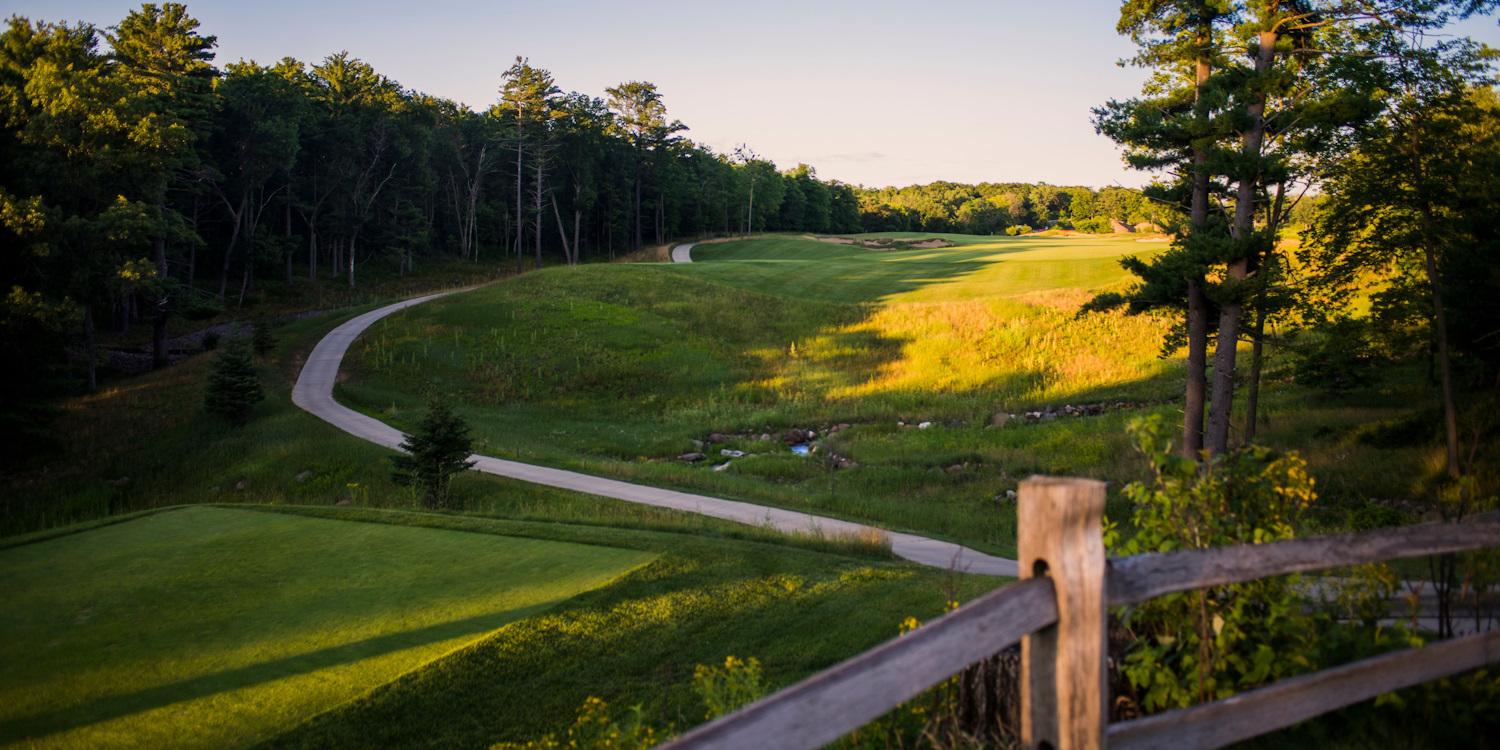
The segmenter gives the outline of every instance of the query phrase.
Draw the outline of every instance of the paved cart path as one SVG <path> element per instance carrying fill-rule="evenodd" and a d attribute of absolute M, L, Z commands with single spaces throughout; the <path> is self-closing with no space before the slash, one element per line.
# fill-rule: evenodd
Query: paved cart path
<path fill-rule="evenodd" d="M 671 490 L 477 454 L 471 457 L 477 470 L 504 477 L 641 504 L 684 511 L 751 525 L 767 525 L 788 533 L 819 533 L 827 535 L 857 535 L 873 533 L 877 527 L 791 510 Z M 378 320 L 409 307 L 454 293 L 445 292 L 413 298 L 364 313 L 336 327 L 317 344 L 305 363 L 293 389 L 292 400 L 299 407 L 356 437 L 396 450 L 403 439 L 400 430 L 336 402 L 332 393 L 343 356 L 358 336 Z M 1017 561 L 985 554 L 957 544 L 906 533 L 880 531 L 889 537 L 894 555 L 923 565 L 978 574 L 1013 577 L 1017 575 Z M 687 263 L 691 244 L 672 249 L 674 261 Z"/>

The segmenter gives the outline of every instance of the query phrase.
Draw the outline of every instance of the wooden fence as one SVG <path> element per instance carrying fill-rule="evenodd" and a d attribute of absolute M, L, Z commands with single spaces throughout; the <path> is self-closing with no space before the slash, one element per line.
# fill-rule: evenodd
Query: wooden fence
<path fill-rule="evenodd" d="M 1114 724 L 1107 723 L 1107 607 L 1138 603 L 1157 596 L 1283 574 L 1500 546 L 1500 518 L 1492 514 L 1463 523 L 1436 523 L 1364 533 L 1112 559 L 1106 557 L 1100 532 L 1106 491 L 1101 481 L 1035 476 L 1021 483 L 1018 506 L 1020 581 L 987 594 L 906 635 L 883 644 L 717 720 L 698 727 L 664 746 L 673 749 L 812 750 L 842 737 L 960 671 L 1020 641 L 1021 645 L 1021 736 L 1025 747 L 1058 750 L 1097 748 L 1216 747 L 1257 736 L 1381 694 L 1500 661 L 1500 630 L 1460 637 L 1282 681 L 1220 701 Z"/>

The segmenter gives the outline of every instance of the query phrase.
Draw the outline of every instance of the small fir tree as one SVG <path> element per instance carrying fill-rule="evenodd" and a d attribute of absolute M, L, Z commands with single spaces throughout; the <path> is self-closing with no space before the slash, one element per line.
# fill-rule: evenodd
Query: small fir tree
<path fill-rule="evenodd" d="M 469 426 L 453 411 L 444 399 L 435 393 L 429 398 L 428 411 L 414 434 L 406 434 L 400 447 L 406 454 L 393 457 L 393 479 L 397 484 L 420 488 L 423 505 L 430 508 L 446 507 L 449 500 L 449 488 L 452 477 L 472 467 L 474 463 L 467 459 L 472 452 Z"/>
<path fill-rule="evenodd" d="M 264 357 L 272 351 L 277 343 L 269 323 L 264 320 L 256 320 L 252 325 L 251 345 L 256 355 Z"/>
<path fill-rule="evenodd" d="M 214 362 L 209 378 L 205 401 L 206 410 L 236 425 L 242 425 L 248 420 L 252 407 L 265 397 L 248 349 L 241 343 L 235 343 L 221 349 Z"/>

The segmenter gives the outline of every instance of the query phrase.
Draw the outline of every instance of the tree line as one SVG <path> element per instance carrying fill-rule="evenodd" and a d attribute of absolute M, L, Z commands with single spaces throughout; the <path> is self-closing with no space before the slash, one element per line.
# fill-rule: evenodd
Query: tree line
<path fill-rule="evenodd" d="M 370 270 L 403 275 L 432 260 L 464 260 L 519 269 L 607 258 L 673 237 L 772 230 L 851 231 L 859 229 L 858 203 L 852 187 L 819 179 L 806 164 L 783 171 L 745 146 L 725 155 L 689 140 L 652 82 L 628 80 L 598 96 L 561 90 L 551 73 L 521 57 L 497 76 L 496 100 L 483 110 L 407 88 L 346 51 L 311 64 L 291 58 L 215 65 L 216 37 L 204 34 L 184 5 L 147 3 L 110 27 L 11 18 L 0 37 L 0 231 L 10 251 L 0 258 L 0 331 L 24 353 L 4 379 L 8 414 L 35 400 L 39 384 L 65 382 L 77 370 L 64 367 L 64 344 L 82 352 L 80 380 L 95 387 L 98 332 L 149 323 L 154 364 L 167 363 L 166 331 L 171 315 L 204 317 L 244 302 L 261 284 L 325 280 L 355 286 Z"/>
<path fill-rule="evenodd" d="M 1091 233 L 1108 233 L 1142 224 L 1161 225 L 1172 209 L 1155 204 L 1139 190 L 1114 186 L 1096 189 L 1080 186 L 1055 186 L 1044 183 L 991 183 L 965 184 L 941 181 L 898 188 L 857 188 L 860 225 L 864 231 L 952 232 L 987 235 L 998 234 L 1012 227 L 1067 229 Z"/>
<path fill-rule="evenodd" d="M 1458 396 L 1465 385 L 1492 393 L 1500 367 L 1500 278 L 1495 261 L 1500 246 L 1500 121 L 1490 49 L 1445 30 L 1454 21 L 1495 10 L 1496 0 L 1125 0 L 1118 29 L 1137 44 L 1133 62 L 1152 74 L 1139 96 L 1096 107 L 1095 127 L 1124 147 L 1128 163 L 1155 176 L 1145 195 L 1156 205 L 1172 207 L 1166 222 L 1176 238 L 1169 252 L 1125 263 L 1139 281 L 1128 293 L 1101 295 L 1088 307 L 1167 311 L 1177 319 L 1167 347 L 1187 346 L 1182 455 L 1196 461 L 1255 439 L 1264 348 L 1278 320 L 1328 341 L 1322 354 L 1336 356 L 1334 378 L 1352 375 L 1376 338 L 1393 354 L 1430 356 L 1443 410 L 1446 475 L 1457 479 L 1475 454 L 1461 446 Z M 1234 415 L 1236 385 L 1247 387 L 1243 422 Z M 1466 439 L 1477 451 L 1487 430 L 1476 421 Z M 1287 228 L 1300 217 L 1309 229 L 1293 238 Z M 1240 345 L 1250 344 L 1249 371 L 1241 366 Z M 1367 302 L 1374 315 L 1357 319 L 1353 312 Z M 1305 210 L 1309 189 L 1318 196 L 1317 207 Z"/>

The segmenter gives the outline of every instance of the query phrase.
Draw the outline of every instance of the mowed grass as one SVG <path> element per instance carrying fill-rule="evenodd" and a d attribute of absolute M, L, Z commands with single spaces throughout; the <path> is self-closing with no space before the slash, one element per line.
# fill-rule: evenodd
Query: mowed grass
<path fill-rule="evenodd" d="M 1013 552 L 1013 513 L 994 499 L 1031 472 L 1122 476 L 1135 468 L 1116 438 L 1071 429 L 1066 440 L 983 429 L 994 412 L 1099 400 L 1155 401 L 1170 397 L 1178 364 L 1158 358 L 1160 321 L 1116 315 L 1075 317 L 1076 307 L 1093 292 L 1127 283 L 1117 259 L 1160 246 L 1110 238 L 965 238 L 953 249 L 876 252 L 805 239 L 779 237 L 699 246 L 692 265 L 614 265 L 548 269 L 410 310 L 376 325 L 352 349 L 340 398 L 404 427 L 418 413 L 421 391 L 433 385 L 454 395 L 488 453 L 849 517 L 958 539 L 996 551 Z M 823 447 L 858 461 L 859 468 L 833 471 L 819 461 L 791 456 L 778 434 L 790 426 L 820 429 L 840 422 L 854 425 Z M 714 431 L 741 435 L 722 448 L 752 453 L 719 473 L 673 460 Z M 920 436 L 900 437 L 924 420 L 934 424 Z"/>
<path fill-rule="evenodd" d="M 603 585 L 654 559 L 651 552 L 437 529 L 341 521 L 201 506 L 158 513 L 86 531 L 0 550 L 0 573 L 6 605 L 0 613 L 0 664 L 0 742 L 23 742 L 38 747 L 221 747 L 251 744 L 352 699 L 512 621 L 527 618 L 581 592 Z"/>

